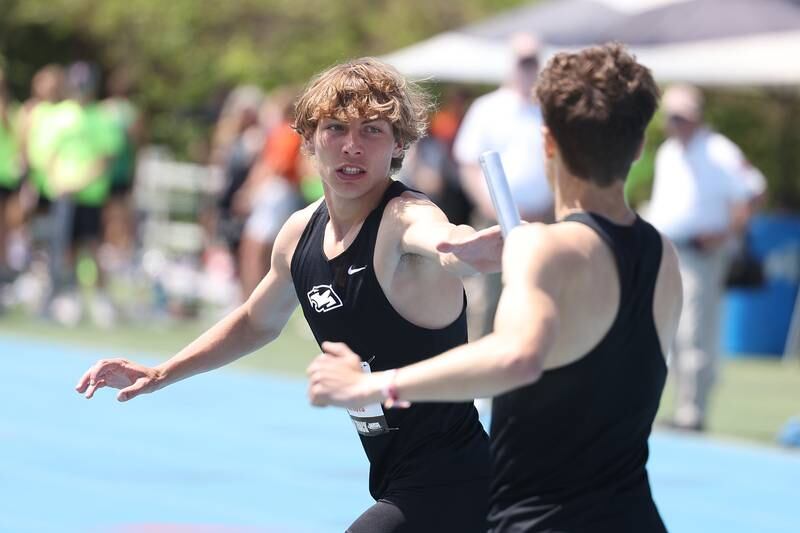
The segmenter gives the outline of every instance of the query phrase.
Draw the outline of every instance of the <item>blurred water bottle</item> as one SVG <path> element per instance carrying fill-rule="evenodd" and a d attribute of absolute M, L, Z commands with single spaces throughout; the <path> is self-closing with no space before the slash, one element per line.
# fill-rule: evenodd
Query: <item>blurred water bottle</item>
<path fill-rule="evenodd" d="M 788 420 L 781 430 L 778 440 L 781 445 L 789 447 L 800 447 L 800 417 L 793 417 Z"/>

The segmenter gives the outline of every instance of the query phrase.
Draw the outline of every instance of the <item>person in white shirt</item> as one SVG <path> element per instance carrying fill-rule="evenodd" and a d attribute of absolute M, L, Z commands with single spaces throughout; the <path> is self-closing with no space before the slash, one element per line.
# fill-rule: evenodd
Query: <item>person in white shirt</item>
<path fill-rule="evenodd" d="M 703 98 L 698 88 L 687 85 L 675 85 L 665 91 L 662 102 L 667 118 L 666 127 L 669 138 L 659 148 L 656 156 L 654 188 L 646 216 L 652 224 L 673 241 L 678 251 L 684 285 L 684 309 L 673 350 L 671 364 L 676 387 L 676 407 L 671 426 L 682 429 L 701 431 L 705 428 L 708 399 L 716 376 L 719 347 L 719 327 L 724 281 L 733 242 L 746 226 L 754 200 L 765 192 L 765 180 L 762 174 L 750 165 L 740 149 L 726 137 L 709 129 L 702 121 Z"/>
<path fill-rule="evenodd" d="M 539 45 L 537 40 L 529 34 L 518 34 L 513 37 L 511 42 L 514 55 L 514 66 L 507 82 L 498 89 L 480 97 L 473 102 L 465 116 L 454 144 L 454 154 L 460 165 L 464 187 L 480 214 L 490 221 L 496 218 L 488 191 L 480 171 L 478 159 L 483 152 L 490 150 L 496 151 L 500 154 L 512 194 L 524 220 L 552 220 L 553 196 L 547 184 L 544 168 L 541 129 L 543 122 L 539 105 L 535 102 L 532 91 L 538 76 L 539 60 Z"/>
<path fill-rule="evenodd" d="M 521 33 L 513 36 L 510 43 L 514 59 L 513 67 L 505 84 L 498 89 L 476 99 L 467 111 L 454 143 L 453 154 L 459 165 L 462 188 L 474 206 L 472 225 L 477 228 L 486 227 L 496 223 L 496 215 L 479 164 L 479 155 L 492 149 L 500 154 L 512 194 L 523 220 L 530 221 L 548 222 L 553 220 L 553 195 L 547 183 L 544 166 L 541 130 L 543 124 L 540 107 L 535 101 L 532 93 L 539 71 L 539 41 L 531 34 Z M 471 339 L 477 339 L 491 331 L 501 289 L 500 275 L 490 275 L 470 280 L 467 287 L 470 304 L 469 330 Z"/>

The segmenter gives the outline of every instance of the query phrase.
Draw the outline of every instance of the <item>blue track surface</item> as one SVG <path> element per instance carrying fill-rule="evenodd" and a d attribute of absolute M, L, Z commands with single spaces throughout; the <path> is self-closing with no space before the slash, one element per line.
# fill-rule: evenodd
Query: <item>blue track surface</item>
<path fill-rule="evenodd" d="M 372 502 L 367 491 L 367 463 L 346 413 L 334 409 L 316 410 L 307 405 L 304 381 L 225 371 L 204 375 L 122 405 L 114 400 L 114 391 L 103 390 L 90 402 L 73 392 L 73 385 L 90 364 L 106 354 L 0 337 L 0 508 L 0 532 L 140 532 L 340 533 Z M 787 533 L 800 531 L 800 456 L 767 448 L 733 445 L 705 439 L 662 433 L 653 436 L 649 468 L 656 500 L 671 532 Z"/>

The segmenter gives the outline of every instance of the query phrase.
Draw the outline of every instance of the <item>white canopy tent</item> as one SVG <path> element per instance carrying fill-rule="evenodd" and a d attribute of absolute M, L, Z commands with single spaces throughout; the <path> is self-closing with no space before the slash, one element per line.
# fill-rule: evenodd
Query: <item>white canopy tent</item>
<path fill-rule="evenodd" d="M 717 40 L 646 47 L 631 47 L 639 60 L 650 68 L 658 80 L 664 82 L 683 81 L 705 86 L 800 86 L 800 28 L 798 31 L 748 36 Z"/>
<path fill-rule="evenodd" d="M 616 39 L 627 42 L 640 61 L 649 67 L 659 82 L 688 82 L 703 86 L 731 87 L 740 86 L 785 87 L 797 90 L 800 82 L 800 0 L 547 0 L 505 13 L 476 25 L 446 32 L 383 57 L 411 78 L 453 82 L 499 84 L 511 70 L 513 58 L 508 45 L 508 37 L 519 30 L 538 34 L 544 42 L 543 60 L 560 50 L 574 50 L 586 45 Z M 800 360 L 800 293 L 798 293 L 784 352 L 786 361 L 793 356 Z"/>
<path fill-rule="evenodd" d="M 382 57 L 409 77 L 416 79 L 430 79 L 441 81 L 496 84 L 501 82 L 511 67 L 512 58 L 507 42 L 510 35 L 518 31 L 531 31 L 544 40 L 546 53 L 554 51 L 553 43 L 589 42 L 594 39 L 602 39 L 603 28 L 619 23 L 629 16 L 651 8 L 688 0 L 548 0 L 527 5 L 502 13 L 485 21 L 456 30 L 442 33 Z"/>
<path fill-rule="evenodd" d="M 620 28 L 624 28 L 626 17 L 633 17 L 673 5 L 689 9 L 693 0 L 550 0 L 511 11 L 479 24 L 440 34 L 416 44 L 387 55 L 383 58 L 411 78 L 453 82 L 499 84 L 511 68 L 512 56 L 507 44 L 507 37 L 516 31 L 534 31 L 544 39 L 544 59 L 560 50 L 578 48 L 588 43 L 605 41 Z M 741 85 L 780 86 L 800 84 L 800 26 L 795 29 L 650 45 L 630 46 L 642 62 L 650 67 L 660 82 L 683 81 L 704 85 L 732 86 Z"/>
<path fill-rule="evenodd" d="M 512 59 L 509 49 L 505 43 L 481 38 L 457 32 L 446 32 L 382 58 L 412 79 L 429 79 L 439 81 L 497 84 L 501 82 L 509 71 Z"/>

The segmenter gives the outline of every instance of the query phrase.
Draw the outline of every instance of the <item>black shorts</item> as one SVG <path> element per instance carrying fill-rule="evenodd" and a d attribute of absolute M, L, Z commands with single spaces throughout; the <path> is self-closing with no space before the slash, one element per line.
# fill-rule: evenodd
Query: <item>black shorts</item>
<path fill-rule="evenodd" d="M 102 220 L 102 207 L 86 206 L 77 205 L 74 210 L 72 224 L 72 234 L 71 232 L 72 243 L 77 244 L 83 243 L 87 241 L 100 240 L 101 236 Z"/>
<path fill-rule="evenodd" d="M 0 186 L 0 200 L 4 200 L 12 196 L 20 189 L 18 185 L 9 188 L 4 186 Z"/>
<path fill-rule="evenodd" d="M 45 196 L 40 192 L 37 199 L 37 204 L 35 209 L 36 215 L 46 215 L 49 211 L 51 207 L 53 202 Z"/>
<path fill-rule="evenodd" d="M 109 192 L 110 197 L 118 198 L 122 198 L 127 197 L 132 190 L 133 186 L 133 180 L 128 180 L 123 182 L 112 182 Z"/>
<path fill-rule="evenodd" d="M 407 489 L 387 494 L 366 511 L 347 529 L 346 533 L 485 533 L 488 502 L 488 479 L 458 484 L 418 489 Z"/>

